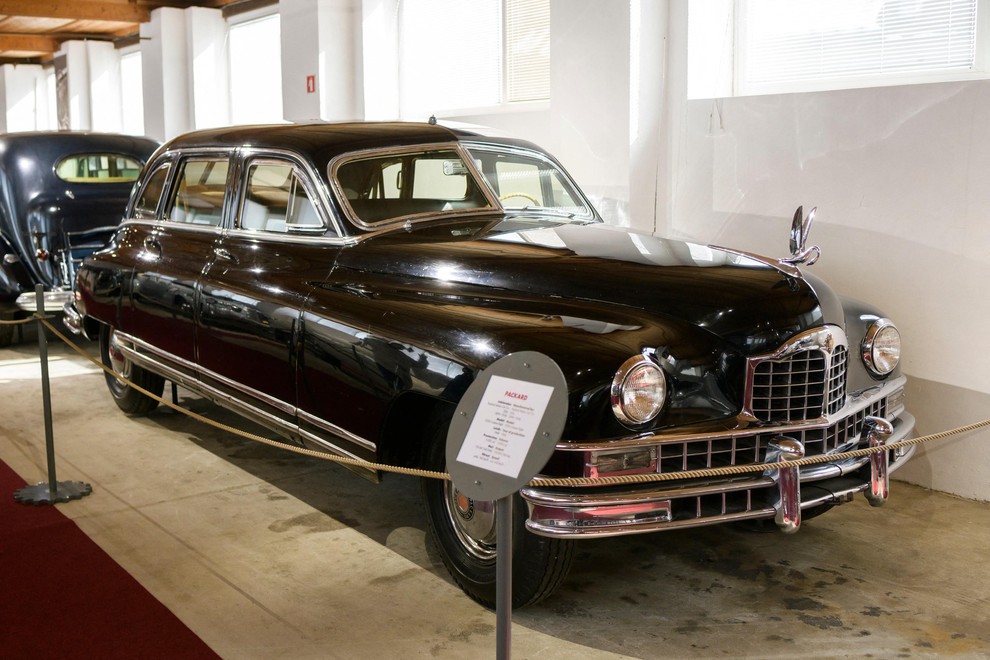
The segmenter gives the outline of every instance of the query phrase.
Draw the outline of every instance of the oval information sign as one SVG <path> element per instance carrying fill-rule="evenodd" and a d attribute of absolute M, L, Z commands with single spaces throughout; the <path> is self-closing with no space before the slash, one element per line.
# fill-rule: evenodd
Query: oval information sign
<path fill-rule="evenodd" d="M 533 478 L 550 458 L 563 431 L 568 411 L 567 388 L 563 374 L 555 362 L 541 353 L 526 351 L 505 356 L 483 370 L 468 389 L 458 405 L 448 430 L 446 452 L 448 471 L 455 486 L 468 497 L 484 500 L 497 500 L 512 494 Z"/>

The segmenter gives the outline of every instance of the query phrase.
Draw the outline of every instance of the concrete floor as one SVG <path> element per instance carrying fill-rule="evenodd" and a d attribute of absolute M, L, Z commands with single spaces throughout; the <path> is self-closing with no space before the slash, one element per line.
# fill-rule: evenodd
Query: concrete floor
<path fill-rule="evenodd" d="M 473 603 L 452 583 L 426 541 L 425 520 L 414 478 L 390 477 L 376 486 L 333 464 L 242 440 L 162 408 L 145 418 L 128 418 L 118 412 L 106 391 L 102 374 L 55 341 L 51 363 L 58 479 L 91 482 L 93 495 L 58 507 L 224 658 L 489 658 L 495 655 L 495 614 Z M 512 652 L 515 658 L 679 658 L 990 657 L 990 573 L 986 566 L 990 541 L 990 507 L 894 482 L 891 499 L 883 510 L 872 509 L 860 498 L 804 525 L 798 535 L 758 534 L 727 527 L 581 542 L 572 575 L 560 591 L 542 604 L 513 613 Z M 0 457 L 32 484 L 47 479 L 37 349 L 29 331 L 28 341 L 0 351 Z M 238 418 L 184 392 L 183 405 L 216 419 L 248 428 Z"/>

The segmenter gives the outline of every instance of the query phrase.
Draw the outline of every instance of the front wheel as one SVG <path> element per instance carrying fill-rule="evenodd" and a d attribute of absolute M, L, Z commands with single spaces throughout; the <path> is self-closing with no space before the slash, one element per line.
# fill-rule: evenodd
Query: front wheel
<path fill-rule="evenodd" d="M 164 390 L 165 378 L 134 364 L 125 356 L 119 344 L 116 332 L 111 326 L 103 325 L 100 332 L 101 357 L 103 364 L 127 380 L 155 395 L 161 396 Z M 109 373 L 104 374 L 110 392 L 118 407 L 127 414 L 137 416 L 147 414 L 158 406 L 157 400 L 135 389 Z"/>
<path fill-rule="evenodd" d="M 494 608 L 496 601 L 496 526 L 494 501 L 473 500 L 462 493 L 449 481 L 423 477 L 421 490 L 432 537 L 445 566 L 455 581 L 472 599 L 489 608 Z M 527 509 L 521 497 L 517 493 L 513 497 L 513 527 L 512 606 L 516 608 L 537 603 L 550 595 L 566 578 L 573 559 L 573 544 L 569 541 L 537 536 L 525 528 Z M 436 423 L 425 457 L 427 469 L 441 471 L 445 469 L 445 451 L 447 422 Z"/>

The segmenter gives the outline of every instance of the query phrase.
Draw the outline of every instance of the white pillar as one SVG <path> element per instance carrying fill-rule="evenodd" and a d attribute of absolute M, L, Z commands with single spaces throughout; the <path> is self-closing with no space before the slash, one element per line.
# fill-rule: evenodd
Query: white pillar
<path fill-rule="evenodd" d="M 46 78 L 43 68 L 39 65 L 24 65 L 4 64 L 0 68 L 0 132 L 9 132 L 30 131 L 47 129 L 48 107 L 44 82 Z"/>
<path fill-rule="evenodd" d="M 190 69 L 188 57 L 187 32 L 184 10 L 166 7 L 152 10 L 150 22 L 141 24 L 140 30 L 144 95 L 145 133 L 150 137 L 165 140 L 194 127 L 194 114 L 191 107 L 190 88 Z"/>
<path fill-rule="evenodd" d="M 191 100 L 194 127 L 198 129 L 222 126 L 230 124 L 230 102 L 227 45 L 227 24 L 220 9 L 192 7 L 185 11 L 189 69 L 189 96 Z"/>
<path fill-rule="evenodd" d="M 280 0 L 283 106 L 284 118 L 290 121 L 303 121 L 316 119 L 335 120 L 361 119 L 364 114 L 362 52 L 362 0 Z"/>
<path fill-rule="evenodd" d="M 88 128 L 95 131 L 110 132 L 120 132 L 122 128 L 122 111 L 120 69 L 120 56 L 111 42 L 87 41 L 85 47 L 88 71 L 89 107 L 90 120 Z"/>
<path fill-rule="evenodd" d="M 399 118 L 398 29 L 398 0 L 363 0 L 362 41 L 362 59 L 364 64 L 363 87 L 365 118 L 371 120 L 387 120 Z"/>
<path fill-rule="evenodd" d="M 67 95 L 66 100 L 67 106 L 68 128 L 74 130 L 89 130 L 91 125 L 89 76 L 89 68 L 86 41 L 67 41 L 62 44 L 60 52 L 65 58 L 65 80 Z"/>

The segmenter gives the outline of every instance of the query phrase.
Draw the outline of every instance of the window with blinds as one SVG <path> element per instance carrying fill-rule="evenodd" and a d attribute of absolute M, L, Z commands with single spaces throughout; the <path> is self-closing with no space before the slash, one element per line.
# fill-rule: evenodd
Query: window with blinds
<path fill-rule="evenodd" d="M 739 0 L 737 7 L 736 94 L 745 94 L 778 91 L 799 91 L 802 87 L 832 88 L 915 82 L 931 79 L 925 76 L 973 71 L 977 64 L 977 0 Z"/>
<path fill-rule="evenodd" d="M 402 114 L 406 116 L 426 115 L 460 109 L 484 108 L 513 102 L 549 99 L 549 0 L 399 0 L 399 92 Z"/>

